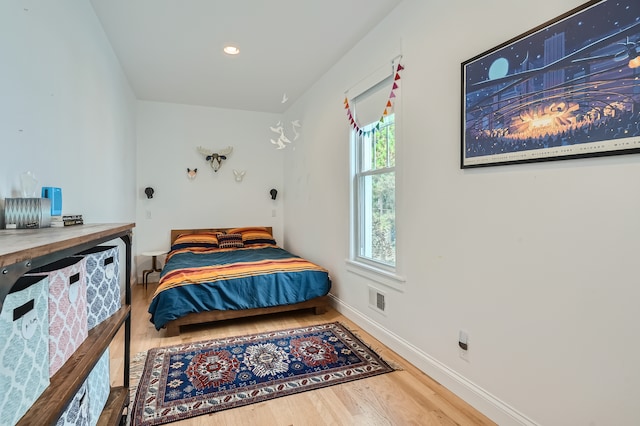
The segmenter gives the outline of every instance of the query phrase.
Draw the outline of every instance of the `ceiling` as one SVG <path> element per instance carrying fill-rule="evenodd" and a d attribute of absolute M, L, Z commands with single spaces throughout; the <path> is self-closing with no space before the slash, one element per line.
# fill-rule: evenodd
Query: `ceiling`
<path fill-rule="evenodd" d="M 283 112 L 389 13 L 401 0 L 155 0 L 91 0 L 93 7 L 138 99 L 145 100 L 277 113 Z M 221 50 L 231 42 L 240 48 L 240 55 L 230 57 Z"/>

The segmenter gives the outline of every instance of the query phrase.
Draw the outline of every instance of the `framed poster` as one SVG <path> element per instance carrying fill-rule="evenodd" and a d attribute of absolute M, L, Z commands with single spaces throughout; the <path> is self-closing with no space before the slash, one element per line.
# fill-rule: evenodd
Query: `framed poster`
<path fill-rule="evenodd" d="M 462 123 L 461 168 L 501 165 L 528 162 L 635 153 L 640 152 L 640 0 L 594 0 L 462 63 Z"/>

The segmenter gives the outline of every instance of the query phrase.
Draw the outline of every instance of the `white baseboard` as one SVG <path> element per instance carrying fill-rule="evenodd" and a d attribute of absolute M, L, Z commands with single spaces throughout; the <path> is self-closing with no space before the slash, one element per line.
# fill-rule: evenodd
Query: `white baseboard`
<path fill-rule="evenodd" d="M 501 426 L 540 426 L 536 422 L 466 378 L 405 340 L 380 325 L 370 318 L 330 293 L 333 306 L 337 311 L 357 324 L 385 345 L 458 396 L 479 411 Z"/>

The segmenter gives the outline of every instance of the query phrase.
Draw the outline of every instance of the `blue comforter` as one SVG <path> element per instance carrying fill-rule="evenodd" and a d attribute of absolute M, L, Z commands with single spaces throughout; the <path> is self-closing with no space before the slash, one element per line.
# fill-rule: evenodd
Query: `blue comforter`
<path fill-rule="evenodd" d="M 183 249 L 171 252 L 160 276 L 160 281 L 149 308 L 151 321 L 158 330 L 162 328 L 170 321 L 189 314 L 215 310 L 238 310 L 294 304 L 328 294 L 331 284 L 328 271 L 277 246 L 261 247 L 229 249 L 225 250 Z"/>

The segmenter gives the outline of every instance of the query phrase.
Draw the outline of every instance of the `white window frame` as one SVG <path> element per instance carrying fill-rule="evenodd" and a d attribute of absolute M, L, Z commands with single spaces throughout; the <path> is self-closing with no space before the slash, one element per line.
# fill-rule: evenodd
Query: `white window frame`
<path fill-rule="evenodd" d="M 350 136 L 351 175 L 350 190 L 351 194 L 350 219 L 350 257 L 346 261 L 348 271 L 393 288 L 399 291 L 404 291 L 403 285 L 406 280 L 401 274 L 401 234 L 399 230 L 399 209 L 401 196 L 399 183 L 401 182 L 399 162 L 400 130 L 401 115 L 398 107 L 399 103 L 399 95 L 396 91 L 396 103 L 393 110 L 395 125 L 395 165 L 391 167 L 358 173 L 361 169 L 359 163 L 362 157 L 357 146 L 360 139 L 356 129 L 351 129 Z M 372 176 L 393 171 L 395 175 L 395 202 L 396 258 L 395 265 L 390 265 L 360 256 L 359 243 L 359 233 L 361 229 L 359 192 L 357 186 L 359 182 L 357 176 Z M 353 100 L 370 91 L 381 90 L 388 86 L 390 91 L 395 73 L 387 73 L 373 81 L 369 80 L 369 84 L 352 97 Z M 357 118 L 357 110 L 354 115 Z M 363 127 L 365 123 L 360 123 Z"/>
<path fill-rule="evenodd" d="M 370 203 L 365 203 L 369 191 L 366 187 L 366 178 L 391 174 L 394 174 L 394 200 L 397 185 L 395 177 L 396 166 L 387 164 L 387 167 L 362 171 L 366 167 L 362 162 L 367 155 L 364 151 L 371 150 L 371 146 L 368 142 L 376 135 L 371 135 L 367 136 L 359 134 L 356 131 L 352 130 L 354 141 L 355 159 L 355 168 L 353 176 L 354 181 L 352 185 L 354 197 L 353 207 L 354 211 L 354 231 L 353 233 L 354 261 L 366 264 L 370 266 L 390 272 L 395 272 L 396 268 L 396 261 L 392 264 L 361 254 L 365 247 L 372 244 L 370 233 L 364 231 L 372 226 L 369 221 L 371 214 L 363 211 Z M 396 220 L 396 203 L 394 202 L 394 229 Z M 396 246 L 394 256 L 397 260 L 397 248 Z M 363 129 L 376 124 L 372 123 Z M 394 129 L 395 127 L 395 116 L 394 118 Z"/>

